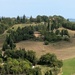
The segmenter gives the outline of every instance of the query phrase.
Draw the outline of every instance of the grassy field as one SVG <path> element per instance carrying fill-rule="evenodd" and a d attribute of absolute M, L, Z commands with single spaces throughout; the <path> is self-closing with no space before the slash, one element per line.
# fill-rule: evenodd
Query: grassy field
<path fill-rule="evenodd" d="M 63 69 L 63 74 L 61 75 L 75 75 L 75 58 L 71 58 L 71 59 L 64 60 L 63 62 L 64 66 L 63 64 L 63 68 L 62 71 Z M 37 66 L 41 68 L 42 75 L 44 75 L 46 71 L 50 70 L 50 67 L 46 66 L 41 66 L 39 65 Z"/>
<path fill-rule="evenodd" d="M 75 75 L 75 58 L 71 58 L 73 59 L 64 60 L 63 71 L 63 75 Z"/>
<path fill-rule="evenodd" d="M 16 24 L 9 28 L 3 33 L 6 34 L 8 30 L 11 30 L 16 31 L 18 27 L 22 28 L 26 26 L 30 26 L 41 25 L 43 23 L 39 23 L 37 24 L 34 23 L 30 24 Z"/>
<path fill-rule="evenodd" d="M 34 23 L 32 24 L 18 24 L 14 25 L 10 28 L 11 30 L 14 26 L 14 30 L 15 30 L 19 27 L 22 28 L 26 26 L 31 26 L 29 25 L 33 26 L 38 25 Z"/>
<path fill-rule="evenodd" d="M 29 25 L 33 26 L 32 25 L 34 26 L 38 24 L 16 24 L 6 30 L 4 33 L 5 35 L 9 29 L 10 30 L 16 31 L 18 27 L 22 28 L 26 26 L 31 26 Z"/>

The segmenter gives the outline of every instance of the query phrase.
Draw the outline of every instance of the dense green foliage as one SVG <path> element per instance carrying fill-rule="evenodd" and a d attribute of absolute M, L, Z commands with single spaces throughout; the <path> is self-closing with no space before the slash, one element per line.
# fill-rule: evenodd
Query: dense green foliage
<path fill-rule="evenodd" d="M 27 69 L 31 68 L 31 63 L 29 61 L 23 60 L 19 60 L 8 58 L 7 62 L 4 64 L 5 75 L 6 74 L 18 74 L 25 73 Z"/>
<path fill-rule="evenodd" d="M 4 32 L 7 28 L 7 27 L 3 25 L 5 24 L 0 24 L 0 34 L 4 33 Z"/>
<path fill-rule="evenodd" d="M 12 49 L 11 50 L 15 48 L 16 46 L 11 36 L 9 36 L 11 35 L 7 36 L 2 48 L 2 50 L 6 51 L 4 50 L 8 49 Z"/>
<path fill-rule="evenodd" d="M 48 71 L 44 74 L 47 75 L 52 75 L 52 71 L 50 71 L 52 70 Z"/>
<path fill-rule="evenodd" d="M 5 30 L 10 27 L 16 23 L 14 18 L 9 18 L 1 17 L 0 20 L 0 34 L 4 33 Z"/>
<path fill-rule="evenodd" d="M 27 18 L 24 14 L 23 16 L 19 17 L 21 16 L 17 16 L 17 18 L 3 17 L 0 18 L 0 34 L 4 33 L 5 30 L 10 27 L 14 25 L 15 24 L 19 24 L 32 23 L 44 23 L 45 24 L 50 21 L 50 23 L 52 26 L 51 25 L 51 30 L 53 30 L 63 26 L 63 27 L 73 30 L 75 30 L 75 23 L 73 23 L 67 20 L 63 17 L 62 16 L 58 16 L 54 15 L 55 16 L 50 16 L 42 15 L 44 16 L 39 15 L 35 18 L 32 17 L 32 16 L 29 18 Z"/>
<path fill-rule="evenodd" d="M 75 30 L 75 23 L 73 21 L 73 23 L 68 21 L 66 23 L 65 21 L 62 25 L 63 27 L 71 30 Z"/>
<path fill-rule="evenodd" d="M 18 50 L 6 50 L 4 54 L 5 59 L 6 58 L 10 57 L 16 59 L 20 59 L 18 58 L 23 59 L 27 59 L 28 60 L 35 65 L 37 61 L 37 59 L 35 53 L 36 52 L 30 51 L 26 51 L 25 49 L 22 49 Z"/>
<path fill-rule="evenodd" d="M 55 31 L 55 33 L 54 32 L 47 32 L 44 34 L 44 40 L 49 41 L 49 42 L 57 42 L 57 41 L 61 41 L 61 40 L 69 41 L 69 38 L 70 37 L 69 34 L 67 30 L 64 30 L 64 29 L 60 31 L 58 30 Z M 65 39 L 66 39 L 66 40 Z M 67 40 L 68 39 L 68 40 Z"/>
<path fill-rule="evenodd" d="M 1 50 L 0 53 L 0 75 L 2 75 L 7 74 L 5 75 L 11 74 L 9 75 L 13 74 L 14 75 L 19 74 L 32 75 L 43 75 L 41 73 L 41 69 L 38 67 L 34 67 L 33 69 L 33 64 L 34 66 L 37 62 L 37 59 L 35 55 L 35 52 L 31 51 L 26 51 L 25 49 L 22 49 L 18 50 L 6 50 L 3 55 Z"/>
<path fill-rule="evenodd" d="M 40 59 L 37 60 L 35 53 L 36 52 L 30 51 L 26 51 L 25 49 L 22 49 L 18 50 L 6 50 L 2 56 L 2 51 L 0 55 L 1 55 L 0 60 L 0 74 L 2 75 L 7 74 L 11 74 L 15 75 L 18 74 L 33 75 L 42 75 L 41 68 L 37 67 L 36 64 L 39 65 L 46 65 L 52 68 L 52 69 L 46 72 L 45 75 L 51 75 L 49 74 L 55 75 L 52 73 L 58 73 L 56 72 L 60 73 L 58 71 L 63 65 L 62 61 L 58 60 L 56 56 L 53 54 L 46 54 L 41 56 Z"/>
<path fill-rule="evenodd" d="M 33 69 L 32 66 L 32 62 L 31 64 L 28 60 L 16 59 L 8 58 L 6 62 L 2 65 L 0 63 L 0 73 L 1 75 L 8 74 L 13 74 L 14 75 L 19 74 L 32 75 L 41 75 L 41 71 L 40 68 L 37 67 Z"/>
<path fill-rule="evenodd" d="M 56 66 L 60 68 L 64 65 L 63 64 L 62 61 L 59 61 L 56 56 L 56 55 L 48 53 L 49 54 L 46 54 L 42 56 L 41 57 L 39 60 L 39 64 L 51 66 L 49 67 L 55 67 Z"/>

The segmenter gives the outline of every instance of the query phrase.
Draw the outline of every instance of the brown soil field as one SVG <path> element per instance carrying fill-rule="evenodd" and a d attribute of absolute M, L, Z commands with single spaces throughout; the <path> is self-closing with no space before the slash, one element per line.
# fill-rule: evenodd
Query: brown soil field
<path fill-rule="evenodd" d="M 59 59 L 63 60 L 75 57 L 75 48 L 74 44 L 75 46 L 75 41 L 68 42 L 64 41 L 55 43 L 51 43 L 48 45 L 44 45 L 44 43 L 43 42 L 31 41 L 24 41 L 20 42 L 16 44 L 18 50 L 20 48 L 25 48 L 27 50 L 32 50 L 36 52 L 37 57 L 39 57 L 44 54 L 47 53 L 52 53 L 56 54 L 56 55 Z M 75 39 L 74 38 L 74 40 L 75 40 Z"/>

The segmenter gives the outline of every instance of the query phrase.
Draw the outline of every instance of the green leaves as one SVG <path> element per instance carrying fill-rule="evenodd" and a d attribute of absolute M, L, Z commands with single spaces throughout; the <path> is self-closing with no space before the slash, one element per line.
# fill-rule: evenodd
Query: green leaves
<path fill-rule="evenodd" d="M 41 56 L 41 58 L 39 60 L 39 64 L 51 66 L 49 67 L 55 67 L 56 66 L 60 68 L 64 65 L 63 64 L 62 61 L 58 60 L 55 54 L 52 54 L 48 53 L 46 54 Z"/>

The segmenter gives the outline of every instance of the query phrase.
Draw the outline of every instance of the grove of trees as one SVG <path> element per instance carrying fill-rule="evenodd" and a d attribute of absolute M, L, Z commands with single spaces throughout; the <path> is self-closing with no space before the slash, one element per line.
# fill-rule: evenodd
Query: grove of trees
<path fill-rule="evenodd" d="M 48 53 L 44 55 L 43 55 L 38 59 L 36 56 L 35 52 L 33 51 L 31 51 L 23 49 L 16 50 L 15 48 L 14 50 L 8 49 L 10 50 L 5 50 L 4 54 L 3 55 L 1 51 L 0 58 L 0 75 L 5 75 L 3 74 L 9 75 L 7 74 L 13 75 L 17 75 L 21 74 L 26 75 L 42 75 L 41 68 L 36 66 L 37 65 L 47 66 L 51 68 L 51 70 L 46 70 L 48 71 L 45 73 L 43 74 L 48 75 L 54 75 L 54 73 L 58 73 L 56 75 L 60 72 L 61 71 L 59 71 L 62 66 L 63 66 L 63 62 L 62 61 L 57 59 L 56 55 Z M 34 69 L 33 67 L 34 65 Z"/>

